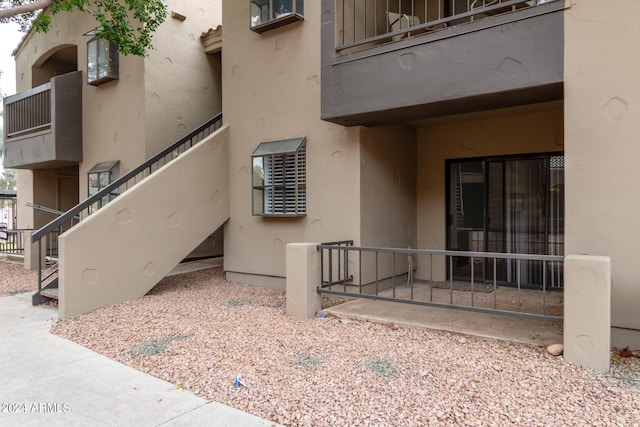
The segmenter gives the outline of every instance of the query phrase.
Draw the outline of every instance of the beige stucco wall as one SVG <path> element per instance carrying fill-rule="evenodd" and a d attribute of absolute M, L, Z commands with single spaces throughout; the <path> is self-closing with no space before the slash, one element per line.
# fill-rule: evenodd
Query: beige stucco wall
<path fill-rule="evenodd" d="M 20 229 L 34 229 L 34 213 L 33 209 L 26 206 L 26 202 L 33 202 L 34 198 L 33 175 L 32 171 L 28 170 L 16 170 L 17 198 L 17 222 Z"/>
<path fill-rule="evenodd" d="M 562 104 L 557 102 L 525 107 L 519 107 L 489 112 L 443 118 L 430 121 L 418 129 L 417 216 L 417 244 L 420 249 L 446 249 L 446 185 L 445 160 L 530 153 L 563 151 L 563 117 Z M 434 264 L 435 280 L 443 280 L 444 262 Z M 428 278 L 427 262 L 417 264 L 418 270 L 416 277 Z"/>
<path fill-rule="evenodd" d="M 285 244 L 293 242 L 322 242 L 332 240 L 359 239 L 360 192 L 359 147 L 360 129 L 339 126 L 320 121 L 320 2 L 305 1 L 305 21 L 258 35 L 249 29 L 249 3 L 235 0 L 223 0 L 223 88 L 224 122 L 230 126 L 231 173 L 231 218 L 225 227 L 225 270 L 231 279 L 285 289 Z M 264 218 L 251 215 L 251 154 L 261 141 L 307 136 L 307 216 L 302 218 Z"/>
<path fill-rule="evenodd" d="M 205 54 L 200 38 L 202 33 L 221 24 L 220 1 L 168 0 L 169 15 L 174 11 L 186 17 L 184 22 L 169 16 L 154 35 L 153 40 L 154 50 L 150 51 L 144 62 L 145 87 L 144 91 L 146 134 L 145 158 L 150 157 L 222 110 L 221 80 L 219 58 Z"/>
<path fill-rule="evenodd" d="M 565 114 L 566 253 L 571 254 L 584 254 L 610 256 L 612 272 L 612 326 L 640 331 L 640 317 L 638 309 L 640 298 L 640 275 L 637 267 L 640 256 L 640 247 L 634 237 L 640 235 L 640 223 L 637 219 L 640 208 L 640 199 L 637 195 L 637 184 L 640 180 L 638 164 L 640 152 L 638 123 L 640 119 L 640 92 L 637 81 L 640 64 L 640 26 L 636 17 L 640 9 L 640 4 L 633 0 L 619 0 L 613 8 L 609 2 L 572 0 L 570 9 L 565 10 Z M 612 337 L 614 345 L 640 345 L 640 333 L 619 332 L 614 329 Z"/>
<path fill-rule="evenodd" d="M 82 35 L 96 27 L 96 21 L 87 14 L 73 12 L 57 14 L 52 20 L 51 29 L 46 33 L 29 32 L 25 41 L 16 54 L 16 66 L 18 71 L 16 88 L 18 92 L 31 88 L 33 66 L 41 64 L 60 46 L 73 45 L 77 46 L 77 69 L 83 71 L 83 162 L 80 168 L 81 181 L 80 186 L 81 195 L 86 195 L 86 171 L 99 161 L 121 159 L 124 164 L 136 164 L 144 159 L 144 122 L 139 121 L 144 114 L 144 92 L 143 59 L 138 57 L 127 57 L 120 55 L 119 67 L 120 79 L 97 87 L 86 84 L 86 44 L 91 38 Z"/>
<path fill-rule="evenodd" d="M 201 33 L 220 24 L 221 17 L 220 2 L 191 2 L 184 0 L 168 0 L 169 13 L 174 10 L 188 17 L 183 23 L 168 16 L 153 38 L 154 49 L 149 51 L 146 58 L 119 55 L 119 79 L 96 87 L 86 84 L 86 43 L 91 38 L 82 35 L 96 27 L 96 22 L 89 15 L 76 12 L 58 14 L 53 18 L 51 29 L 46 34 L 30 32 L 16 54 L 17 80 L 17 92 L 30 89 L 34 78 L 32 66 L 42 64 L 49 55 L 61 46 L 77 45 L 77 69 L 83 71 L 83 161 L 79 167 L 79 201 L 87 197 L 87 171 L 101 161 L 120 160 L 120 174 L 130 170 L 221 110 L 221 93 L 219 61 L 204 52 L 200 39 Z M 34 223 L 33 213 L 26 209 L 20 209 L 18 222 L 26 225 Z M 36 196 L 28 187 L 33 179 L 22 179 L 17 186 L 20 193 Z M 36 203 L 45 204 L 44 200 L 30 199 Z M 30 171 L 20 175 L 28 176 Z"/>
<path fill-rule="evenodd" d="M 407 126 L 377 126 L 368 128 L 362 128 L 360 170 L 361 181 L 360 198 L 362 215 L 361 222 L 361 245 L 366 246 L 396 247 L 405 248 L 409 246 L 416 248 L 416 192 L 417 150 L 415 129 Z"/>
<path fill-rule="evenodd" d="M 362 128 L 360 158 L 360 202 L 361 208 L 360 229 L 362 246 L 393 248 L 416 248 L 416 188 L 417 158 L 416 131 L 414 127 L 397 125 Z M 358 265 L 358 258 L 355 254 L 349 259 L 352 263 L 350 270 L 354 275 L 355 283 L 369 284 L 375 280 L 375 254 L 370 252 L 362 254 L 362 270 Z M 391 254 L 378 254 L 378 279 L 389 277 L 394 273 L 394 260 Z M 402 256 L 395 259 L 395 274 L 407 272 L 407 258 Z M 361 270 L 363 278 L 357 277 Z"/>

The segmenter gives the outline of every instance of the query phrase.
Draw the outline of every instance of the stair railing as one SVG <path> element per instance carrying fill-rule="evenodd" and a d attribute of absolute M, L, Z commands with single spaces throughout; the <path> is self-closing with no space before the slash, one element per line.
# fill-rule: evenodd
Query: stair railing
<path fill-rule="evenodd" d="M 38 243 L 38 287 L 37 296 L 47 285 L 54 283 L 57 287 L 57 257 L 47 257 L 43 267 L 43 240 L 49 236 L 56 236 L 47 240 L 49 244 L 58 247 L 57 237 L 73 225 L 72 220 L 79 218 L 85 218 L 90 212 L 94 213 L 116 197 L 172 160 L 180 156 L 194 145 L 210 135 L 222 126 L 222 113 L 219 113 L 170 146 L 164 149 L 135 168 L 115 180 L 107 186 L 70 209 L 32 234 L 32 243 Z M 51 272 L 42 274 L 45 267 Z M 64 228 L 67 223 L 71 224 Z"/>

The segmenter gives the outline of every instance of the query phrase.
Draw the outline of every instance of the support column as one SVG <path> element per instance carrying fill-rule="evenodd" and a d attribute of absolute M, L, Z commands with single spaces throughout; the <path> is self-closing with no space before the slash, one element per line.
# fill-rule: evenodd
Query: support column
<path fill-rule="evenodd" d="M 610 367 L 611 335 L 611 262 L 609 257 L 578 255 L 570 255 L 565 258 L 564 265 L 564 357 L 566 361 L 603 372 L 608 372 Z"/>
<path fill-rule="evenodd" d="M 293 243 L 287 244 L 286 251 L 286 311 L 287 315 L 305 318 L 313 317 L 321 308 L 321 297 L 317 292 L 317 288 L 320 284 L 321 280 L 321 272 L 320 253 L 317 249 L 317 243 Z"/>
<path fill-rule="evenodd" d="M 24 246 L 24 269 L 32 271 L 38 269 L 38 243 L 32 243 L 32 235 L 35 231 L 25 231 L 23 244 Z M 41 255 L 42 259 L 42 265 L 45 266 L 46 248 L 44 242 Z"/>

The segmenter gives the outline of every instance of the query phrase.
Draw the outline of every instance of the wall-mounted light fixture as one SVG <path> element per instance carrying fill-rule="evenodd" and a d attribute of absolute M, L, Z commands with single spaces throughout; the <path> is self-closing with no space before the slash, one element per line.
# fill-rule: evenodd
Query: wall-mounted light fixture
<path fill-rule="evenodd" d="M 116 44 L 107 40 L 97 37 L 93 37 L 87 44 L 87 80 L 89 84 L 97 86 L 119 78 L 119 62 L 118 49 Z"/>

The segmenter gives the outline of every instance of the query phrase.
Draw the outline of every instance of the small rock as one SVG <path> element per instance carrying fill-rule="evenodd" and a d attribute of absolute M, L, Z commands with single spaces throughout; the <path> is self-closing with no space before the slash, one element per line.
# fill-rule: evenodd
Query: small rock
<path fill-rule="evenodd" d="M 344 324 L 347 324 L 351 322 L 349 319 L 343 318 L 344 319 L 340 319 L 340 322 Z"/>
<path fill-rule="evenodd" d="M 397 330 L 400 328 L 394 323 L 390 323 L 389 326 L 390 329 L 393 330 Z"/>
<path fill-rule="evenodd" d="M 459 337 L 459 341 L 458 339 L 459 344 L 465 344 L 467 341 L 467 339 L 463 337 L 461 337 L 460 339 Z"/>
<path fill-rule="evenodd" d="M 559 356 L 563 354 L 563 344 L 552 344 L 547 347 L 547 352 L 552 355 L 555 356 Z"/>

